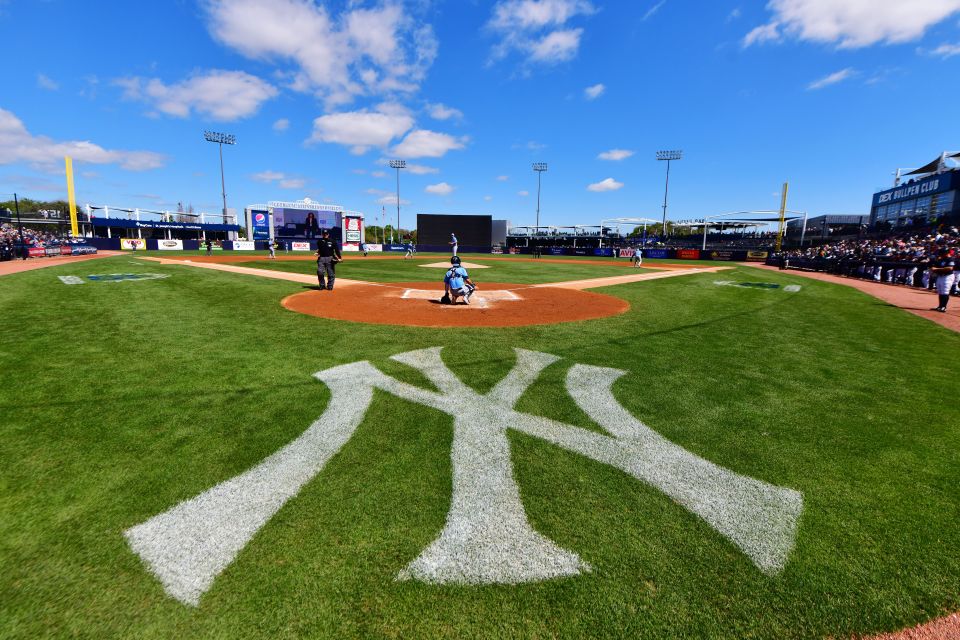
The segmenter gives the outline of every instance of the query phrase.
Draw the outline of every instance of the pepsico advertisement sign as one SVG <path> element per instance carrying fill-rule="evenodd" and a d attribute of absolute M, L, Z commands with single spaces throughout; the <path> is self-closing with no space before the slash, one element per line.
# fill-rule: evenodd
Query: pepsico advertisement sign
<path fill-rule="evenodd" d="M 252 210 L 251 213 L 253 236 L 254 240 L 265 240 L 269 239 L 269 217 L 267 211 L 259 210 Z"/>

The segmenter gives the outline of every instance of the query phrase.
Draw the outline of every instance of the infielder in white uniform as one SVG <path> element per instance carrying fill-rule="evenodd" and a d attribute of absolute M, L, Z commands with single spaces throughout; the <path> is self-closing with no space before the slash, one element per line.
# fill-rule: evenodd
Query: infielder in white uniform
<path fill-rule="evenodd" d="M 452 256 L 457 256 L 458 246 L 458 241 L 454 233 L 451 233 L 451 239 L 450 244 L 452 248 Z"/>

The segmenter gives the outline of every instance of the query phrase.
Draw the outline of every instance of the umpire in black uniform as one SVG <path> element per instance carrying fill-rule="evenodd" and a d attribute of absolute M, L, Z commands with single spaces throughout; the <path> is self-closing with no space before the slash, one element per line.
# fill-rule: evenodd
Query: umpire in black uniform
<path fill-rule="evenodd" d="M 328 229 L 323 229 L 320 240 L 318 241 L 317 260 L 317 273 L 320 291 L 322 289 L 333 290 L 335 281 L 335 264 L 343 259 L 340 249 L 336 242 L 330 238 L 330 233 Z"/>

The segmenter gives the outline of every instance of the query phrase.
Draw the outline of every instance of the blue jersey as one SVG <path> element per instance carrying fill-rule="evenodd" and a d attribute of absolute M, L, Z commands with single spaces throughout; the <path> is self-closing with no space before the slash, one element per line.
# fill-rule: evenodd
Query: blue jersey
<path fill-rule="evenodd" d="M 446 273 L 444 277 L 444 283 L 448 285 L 451 289 L 459 289 L 463 288 L 465 279 L 468 278 L 468 272 L 462 267 L 451 267 Z"/>

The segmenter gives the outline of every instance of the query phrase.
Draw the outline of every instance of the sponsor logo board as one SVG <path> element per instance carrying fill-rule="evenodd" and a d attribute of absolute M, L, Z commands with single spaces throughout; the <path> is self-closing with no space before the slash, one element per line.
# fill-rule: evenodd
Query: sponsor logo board
<path fill-rule="evenodd" d="M 310 251 L 311 247 L 309 242 L 294 241 L 290 243 L 292 251 Z"/>
<path fill-rule="evenodd" d="M 120 238 L 120 248 L 123 250 L 142 250 L 146 248 L 146 240 L 139 238 Z"/>
<path fill-rule="evenodd" d="M 678 249 L 676 257 L 679 259 L 700 259 L 700 249 Z M 654 256 L 651 256 L 648 254 L 649 258 Z"/>
<path fill-rule="evenodd" d="M 178 240 L 173 239 L 169 240 L 158 240 L 158 250 L 183 250 L 183 240 Z"/>
<path fill-rule="evenodd" d="M 764 262 L 768 257 L 768 252 L 764 251 L 748 251 L 747 253 L 746 260 L 752 262 Z"/>
<path fill-rule="evenodd" d="M 233 241 L 233 250 L 246 251 L 252 251 L 255 249 L 255 245 L 253 241 Z"/>

